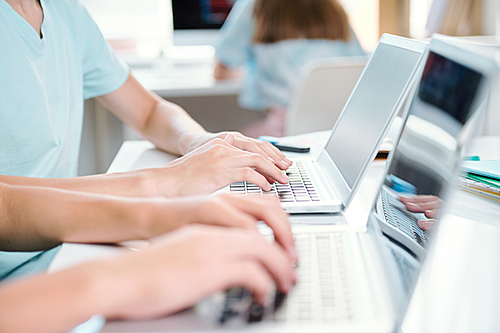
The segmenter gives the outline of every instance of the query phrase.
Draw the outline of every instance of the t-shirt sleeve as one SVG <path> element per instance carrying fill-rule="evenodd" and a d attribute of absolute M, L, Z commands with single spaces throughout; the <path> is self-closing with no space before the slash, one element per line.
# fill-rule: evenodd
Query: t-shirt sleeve
<path fill-rule="evenodd" d="M 126 81 L 129 75 L 129 69 L 127 65 L 117 57 L 112 49 L 105 39 L 94 21 L 84 7 L 80 3 L 81 21 L 80 33 L 82 33 L 83 47 L 83 74 L 84 98 L 87 99 L 108 94 L 120 88 Z"/>
<path fill-rule="evenodd" d="M 248 59 L 252 57 L 252 48 L 251 48 L 254 30 L 253 10 L 254 0 L 237 0 L 234 5 L 226 21 L 220 31 L 215 43 L 216 53 L 216 59 L 226 66 L 234 68 L 238 67 L 244 64 Z"/>

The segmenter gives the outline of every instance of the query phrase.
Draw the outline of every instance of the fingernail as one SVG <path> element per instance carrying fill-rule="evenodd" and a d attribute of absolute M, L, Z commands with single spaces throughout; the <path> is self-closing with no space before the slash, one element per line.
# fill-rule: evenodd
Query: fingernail
<path fill-rule="evenodd" d="M 432 222 L 424 222 L 423 225 L 424 228 L 427 229 L 427 230 L 432 228 L 434 223 Z"/>
<path fill-rule="evenodd" d="M 290 165 L 287 161 L 283 160 L 281 160 L 281 163 L 287 166 L 291 166 Z"/>
<path fill-rule="evenodd" d="M 282 177 L 282 179 L 287 182 L 288 182 L 290 178 L 286 175 L 284 173 Z"/>
<path fill-rule="evenodd" d="M 299 264 L 298 259 L 293 259 L 290 263 L 291 267 L 296 268 L 300 265 Z"/>
<path fill-rule="evenodd" d="M 298 264 L 298 256 L 296 251 L 293 247 L 288 250 L 289 254 L 292 259 L 292 265 L 294 261 L 295 262 Z"/>
<path fill-rule="evenodd" d="M 419 219 L 418 224 L 419 228 L 423 229 L 424 225 L 424 221 L 420 220 Z"/>

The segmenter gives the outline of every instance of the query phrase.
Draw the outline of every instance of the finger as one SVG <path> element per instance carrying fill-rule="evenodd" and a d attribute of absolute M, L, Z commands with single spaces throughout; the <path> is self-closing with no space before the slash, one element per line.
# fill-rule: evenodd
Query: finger
<path fill-rule="evenodd" d="M 256 224 L 258 219 L 230 204 L 225 197 L 232 197 L 232 195 L 226 195 L 214 197 L 210 200 L 206 201 L 200 209 L 199 207 L 198 222 L 226 227 L 236 227 L 249 230 L 258 233 L 258 230 Z"/>
<path fill-rule="evenodd" d="M 234 135 L 233 135 L 230 133 L 228 133 L 224 139 L 224 141 L 231 145 L 233 145 L 234 141 Z"/>
<path fill-rule="evenodd" d="M 437 197 L 433 195 L 418 195 L 412 198 L 415 203 L 425 203 L 439 201 L 441 200 Z"/>
<path fill-rule="evenodd" d="M 238 159 L 231 163 L 231 166 L 236 167 L 251 167 L 256 169 L 260 173 L 264 174 L 269 177 L 283 184 L 287 184 L 290 178 L 286 175 L 284 173 L 268 160 L 260 155 L 253 153 L 247 153 L 244 155 L 240 155 Z"/>
<path fill-rule="evenodd" d="M 407 202 L 405 203 L 404 203 L 407 210 L 411 211 L 410 212 L 418 213 L 422 213 L 426 210 L 423 208 L 418 204 L 411 202 Z"/>
<path fill-rule="evenodd" d="M 224 268 L 219 270 L 220 275 L 221 278 L 226 280 L 222 289 L 225 289 L 233 287 L 243 287 L 250 291 L 254 296 L 256 302 L 263 306 L 265 306 L 266 295 L 270 292 L 273 282 L 273 278 L 269 273 L 260 263 L 253 261 L 242 261 L 244 262 L 228 263 Z"/>
<path fill-rule="evenodd" d="M 437 217 L 437 215 L 439 211 L 437 209 L 435 210 L 426 210 L 424 213 L 427 218 L 429 218 L 433 219 L 433 218 Z"/>
<path fill-rule="evenodd" d="M 231 183 L 242 181 L 245 181 L 249 183 L 254 184 L 261 188 L 262 190 L 266 191 L 270 191 L 272 188 L 270 183 L 265 176 L 259 173 L 255 170 L 251 168 L 242 168 L 236 169 L 228 170 L 228 175 L 231 180 Z"/>
<path fill-rule="evenodd" d="M 290 224 L 288 220 L 288 216 L 281 207 L 277 198 L 271 197 L 248 197 L 228 196 L 225 199 L 235 207 L 255 218 L 255 219 L 264 221 L 273 231 L 277 242 L 282 245 L 291 259 L 298 260 Z"/>
<path fill-rule="evenodd" d="M 268 271 L 276 282 L 279 289 L 283 292 L 287 293 L 290 289 L 296 280 L 296 276 L 291 264 L 291 262 L 282 247 L 274 243 L 269 243 L 262 235 L 255 235 L 253 239 L 241 240 L 241 250 L 236 253 L 235 260 L 240 260 L 240 258 L 251 258 L 254 260 L 258 260 Z"/>
<path fill-rule="evenodd" d="M 434 200 L 436 201 L 424 202 L 418 204 L 422 209 L 427 210 L 435 210 L 441 207 L 441 201 L 439 200 Z"/>
<path fill-rule="evenodd" d="M 286 169 L 294 163 L 289 159 L 278 149 L 272 144 L 269 142 L 258 141 L 258 144 L 260 148 L 261 149 L 265 152 L 272 158 L 275 160 L 281 160 L 285 164 L 287 165 Z"/>
<path fill-rule="evenodd" d="M 267 158 L 270 158 L 276 166 L 284 170 L 288 169 L 292 162 L 288 160 L 285 155 L 276 148 L 272 144 L 249 138 L 244 137 L 237 139 L 237 146 L 244 150 L 255 153 Z"/>
<path fill-rule="evenodd" d="M 434 225 L 435 221 L 436 220 L 421 220 L 417 222 L 419 223 L 418 224 L 419 228 L 425 231 L 428 231 L 432 229 Z"/>

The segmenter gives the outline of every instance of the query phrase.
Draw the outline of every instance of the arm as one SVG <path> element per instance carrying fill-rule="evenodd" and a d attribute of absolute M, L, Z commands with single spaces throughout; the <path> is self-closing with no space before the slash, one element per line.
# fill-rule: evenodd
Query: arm
<path fill-rule="evenodd" d="M 288 183 L 288 177 L 281 172 L 269 158 L 265 158 L 260 154 L 247 152 L 236 148 L 233 144 L 236 139 L 233 135 L 228 135 L 225 140 L 217 139 L 212 140 L 182 157 L 160 168 L 145 169 L 131 172 L 70 178 L 49 179 L 11 176 L 0 176 L 0 182 L 13 185 L 17 185 L 58 188 L 59 189 L 92 193 L 134 197 L 174 197 L 204 194 L 210 194 L 234 182 L 241 181 L 248 181 L 257 185 L 266 190 L 270 190 L 270 182 L 278 181 L 282 183 Z M 283 161 L 284 164 L 292 163 Z"/>
<path fill-rule="evenodd" d="M 256 221 L 263 220 L 274 230 L 277 240 L 287 251 L 291 258 L 296 258 L 291 231 L 287 218 L 276 200 L 261 198 L 241 198 L 228 195 L 170 200 L 159 198 L 151 199 L 127 198 L 87 194 L 53 189 L 4 185 L 0 184 L 0 250 L 9 251 L 28 251 L 47 250 L 63 242 L 96 243 L 115 243 L 127 240 L 148 239 L 193 223 L 235 227 L 256 231 Z"/>
<path fill-rule="evenodd" d="M 164 100 L 147 90 L 130 74 L 128 79 L 122 87 L 112 93 L 97 98 L 100 103 L 139 133 L 146 139 L 150 140 L 161 149 L 177 155 L 186 154 L 188 143 L 192 137 L 205 136 L 209 134 L 197 123 L 179 106 Z"/>
<path fill-rule="evenodd" d="M 257 233 L 238 230 L 230 230 L 213 227 L 183 229 L 156 241 L 154 245 L 144 251 L 129 253 L 114 258 L 86 264 L 50 275 L 38 276 L 0 286 L 0 332 L 66 332 L 95 314 L 101 314 L 108 318 L 143 319 L 168 315 L 194 304 L 199 300 L 217 291 L 236 286 L 242 286 L 252 291 L 261 305 L 274 279 L 282 292 L 288 292 L 296 279 L 289 260 L 278 246 L 269 243 Z"/>
<path fill-rule="evenodd" d="M 223 80 L 237 78 L 241 77 L 242 75 L 241 71 L 239 70 L 232 69 L 226 66 L 220 62 L 216 61 L 214 69 L 214 73 L 213 75 L 216 80 Z"/>
<path fill-rule="evenodd" d="M 164 100 L 144 88 L 131 74 L 123 86 L 114 92 L 97 98 L 105 107 L 147 139 L 154 143 L 161 149 L 176 154 L 185 154 L 216 138 L 225 139 L 229 132 L 215 133 L 208 133 L 197 123 L 179 106 Z M 238 133 L 233 133 L 234 139 L 232 145 L 243 150 L 259 154 L 266 158 L 270 158 L 277 166 L 284 170 L 288 168 L 291 163 L 286 163 L 287 159 L 284 154 L 270 144 L 246 137 Z"/>

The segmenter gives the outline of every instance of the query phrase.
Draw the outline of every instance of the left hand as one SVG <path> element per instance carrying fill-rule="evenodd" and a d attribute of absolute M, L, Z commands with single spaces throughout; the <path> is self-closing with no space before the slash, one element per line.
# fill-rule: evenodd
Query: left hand
<path fill-rule="evenodd" d="M 432 229 L 436 221 L 435 218 L 439 212 L 439 210 L 442 204 L 442 200 L 436 196 L 432 195 L 418 195 L 414 197 L 406 197 L 402 196 L 399 198 L 400 200 L 410 212 L 419 213 L 424 213 L 429 220 L 422 220 L 418 221 L 419 227 L 423 230 L 428 231 Z"/>
<path fill-rule="evenodd" d="M 281 169 L 284 170 L 288 169 L 293 163 L 280 151 L 270 143 L 247 137 L 240 133 L 236 132 L 221 132 L 219 133 L 209 133 L 193 137 L 188 144 L 184 144 L 181 148 L 181 153 L 185 154 L 199 147 L 212 139 L 219 138 L 242 150 L 258 154 L 268 159 L 272 160 L 275 165 Z"/>

